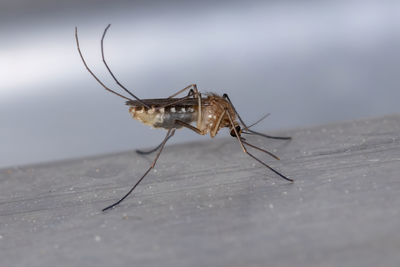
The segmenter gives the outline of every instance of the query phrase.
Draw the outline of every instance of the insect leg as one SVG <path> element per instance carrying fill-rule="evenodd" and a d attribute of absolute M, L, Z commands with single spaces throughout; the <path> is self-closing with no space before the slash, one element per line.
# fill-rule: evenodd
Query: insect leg
<path fill-rule="evenodd" d="M 175 101 L 162 106 L 160 106 L 156 109 L 159 109 L 175 105 L 185 101 L 186 100 L 191 98 L 192 97 L 195 99 L 200 99 L 198 102 L 201 103 L 201 95 L 198 91 L 197 88 L 196 84 L 191 84 L 193 85 L 190 85 L 181 90 L 169 97 L 167 98 L 169 99 L 181 93 L 186 90 L 189 90 L 189 92 L 187 96 L 180 98 Z"/>
<path fill-rule="evenodd" d="M 186 100 L 191 98 L 195 94 L 193 90 L 191 89 L 189 92 L 189 94 L 187 96 L 180 98 L 173 102 L 171 102 L 165 105 L 160 106 L 156 109 L 166 108 L 165 107 L 173 106 L 180 103 L 185 101 Z"/>
<path fill-rule="evenodd" d="M 224 94 L 223 97 L 228 100 L 236 114 L 241 123 L 243 124 L 244 128 L 243 130 L 248 132 L 244 132 L 242 133 L 249 134 L 253 134 L 265 137 L 267 138 L 285 140 L 290 140 L 291 138 L 292 137 L 288 137 L 274 136 L 268 135 L 251 130 L 249 128 L 244 122 L 238 113 L 232 102 L 227 94 Z"/>
<path fill-rule="evenodd" d="M 115 76 L 109 67 L 105 59 L 104 50 L 104 39 L 107 32 L 111 25 L 110 23 L 105 29 L 102 36 L 101 43 L 101 50 L 102 58 L 103 62 L 107 69 L 110 74 L 114 80 L 117 84 L 119 86 L 126 92 L 129 94 L 144 106 L 148 108 L 150 108 L 149 106 L 142 101 L 124 86 L 123 86 Z"/>
<path fill-rule="evenodd" d="M 242 138 L 241 137 L 241 141 L 245 144 L 253 148 L 263 152 L 269 155 L 277 160 L 280 160 L 280 158 L 272 153 L 266 150 L 251 144 L 247 142 Z"/>
<path fill-rule="evenodd" d="M 197 114 L 198 112 L 197 121 L 197 127 L 200 127 L 202 120 L 202 100 L 201 95 L 199 92 L 197 96 L 198 102 L 198 110 Z"/>
<path fill-rule="evenodd" d="M 174 102 L 164 106 L 158 108 L 160 108 L 170 106 L 176 104 L 189 98 L 192 96 L 193 96 L 193 98 L 198 100 L 198 112 L 197 125 L 198 127 L 201 123 L 202 119 L 202 99 L 200 91 L 199 93 L 196 84 L 192 84 L 182 89 L 176 93 L 168 97 L 169 98 L 171 98 L 187 90 L 189 90 L 189 94 L 185 97 L 181 98 Z"/>
<path fill-rule="evenodd" d="M 189 89 L 194 91 L 195 95 L 199 94 L 198 93 L 197 86 L 196 84 L 192 84 L 182 89 L 170 96 L 167 98 L 172 98 L 182 93 L 187 90 L 189 90 Z"/>
<path fill-rule="evenodd" d="M 156 151 L 162 146 L 163 142 L 161 142 L 158 146 L 152 149 L 147 151 L 139 150 L 140 149 L 135 150 L 135 152 L 141 155 L 145 155 L 150 154 Z M 173 136 L 170 135 L 167 140 L 167 142 L 169 138 Z"/>
<path fill-rule="evenodd" d="M 179 120 L 175 120 L 175 124 L 176 124 L 183 127 L 187 128 L 193 131 L 198 134 L 203 135 L 203 132 L 197 128 L 185 122 Z"/>
<path fill-rule="evenodd" d="M 185 91 L 190 89 L 188 96 L 193 92 L 193 97 L 198 99 L 198 111 L 197 126 L 199 126 L 201 122 L 202 118 L 202 104 L 201 93 L 198 92 L 197 86 L 196 84 L 192 84 L 182 89 L 176 93 L 168 97 L 171 98 Z"/>
<path fill-rule="evenodd" d="M 216 123 L 210 134 L 211 137 L 214 137 L 216 134 L 220 126 L 222 120 L 225 115 L 225 114 L 227 111 L 225 108 L 224 110 L 220 115 L 217 122 Z"/>
<path fill-rule="evenodd" d="M 92 71 L 88 66 L 86 62 L 80 49 L 79 41 L 78 36 L 78 31 L 76 26 L 75 29 L 75 36 L 77 48 L 82 61 L 84 65 L 88 71 L 103 88 L 112 93 L 118 96 L 127 100 L 133 100 L 129 98 L 122 95 L 107 87 Z"/>
<path fill-rule="evenodd" d="M 293 182 L 293 180 L 285 176 L 262 161 L 250 153 L 248 152 L 243 143 L 243 142 L 240 137 L 238 132 L 235 127 L 233 121 L 232 116 L 228 110 L 227 109 L 227 114 L 231 124 L 233 130 L 234 130 L 236 137 L 240 144 L 244 152 L 251 157 L 269 169 L 278 175 L 282 178 L 288 181 Z"/>
<path fill-rule="evenodd" d="M 122 202 L 125 198 L 129 196 L 133 191 L 150 171 L 152 169 L 153 169 L 166 143 L 169 139 L 171 137 L 174 135 L 176 129 L 174 128 L 170 128 L 172 129 L 169 129 L 162 143 L 161 142 L 161 147 L 159 151 L 156 156 L 151 165 L 148 169 L 143 175 L 136 183 L 121 199 L 109 206 L 108 206 L 102 210 L 103 212 L 114 207 Z"/>

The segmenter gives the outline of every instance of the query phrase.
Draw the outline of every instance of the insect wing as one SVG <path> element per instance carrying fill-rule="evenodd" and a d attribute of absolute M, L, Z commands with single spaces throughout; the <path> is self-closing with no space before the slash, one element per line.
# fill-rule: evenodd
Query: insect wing
<path fill-rule="evenodd" d="M 194 98 L 183 99 L 179 98 L 160 98 L 156 99 L 142 99 L 141 101 L 144 103 L 149 106 L 160 107 L 167 107 L 171 106 L 180 107 L 190 107 L 197 106 L 198 104 L 198 99 Z M 133 100 L 131 100 L 126 102 L 126 106 L 127 105 L 134 107 L 139 107 L 144 106 L 139 101 Z M 202 106 L 207 105 L 206 100 L 207 99 L 202 98 Z"/>

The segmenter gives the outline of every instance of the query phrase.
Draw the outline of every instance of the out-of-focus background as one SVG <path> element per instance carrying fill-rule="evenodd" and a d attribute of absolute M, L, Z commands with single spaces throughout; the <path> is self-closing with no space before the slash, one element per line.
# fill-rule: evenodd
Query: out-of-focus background
<path fill-rule="evenodd" d="M 91 1 L 4 0 L 0 5 L 0 167 L 50 161 L 148 147 L 159 144 L 165 131 L 151 129 L 131 119 L 123 100 L 103 90 L 84 68 L 76 50 L 73 27 L 78 26 L 82 50 L 88 63 L 102 80 L 111 87 L 117 89 L 101 62 L 100 45 L 101 34 L 108 23 L 112 23 L 105 45 L 109 64 L 122 83 L 142 98 L 165 97 L 193 82 L 202 90 L 229 94 L 242 116 L 250 123 L 266 113 L 273 114 L 257 127 L 262 132 L 400 112 L 400 2 L 395 0 L 297 1 Z M 170 143 L 209 138 L 198 136 L 187 130 L 181 130 Z"/>

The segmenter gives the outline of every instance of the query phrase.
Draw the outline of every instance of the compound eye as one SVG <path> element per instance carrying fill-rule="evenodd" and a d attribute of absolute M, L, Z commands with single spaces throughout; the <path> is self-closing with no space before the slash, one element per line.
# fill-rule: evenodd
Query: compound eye
<path fill-rule="evenodd" d="M 238 134 L 240 138 L 241 131 L 241 127 L 240 126 L 236 126 L 235 128 L 237 133 L 238 133 Z M 236 137 L 236 134 L 234 130 L 233 129 L 230 131 L 230 135 L 233 137 Z"/>

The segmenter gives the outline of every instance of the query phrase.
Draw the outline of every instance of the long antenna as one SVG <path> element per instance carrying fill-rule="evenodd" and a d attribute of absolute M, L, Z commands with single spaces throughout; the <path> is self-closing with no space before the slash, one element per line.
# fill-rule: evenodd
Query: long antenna
<path fill-rule="evenodd" d="M 104 39 L 107 32 L 111 25 L 112 24 L 108 24 L 103 33 L 101 41 L 101 48 L 102 58 L 103 62 L 107 69 L 110 74 L 114 80 L 123 90 L 129 94 L 144 106 L 148 108 L 150 108 L 150 106 L 149 106 L 136 96 L 124 86 L 120 83 L 111 70 L 108 65 L 105 59 L 104 50 Z"/>
<path fill-rule="evenodd" d="M 79 41 L 78 36 L 78 31 L 76 26 L 75 28 L 75 37 L 78 51 L 82 61 L 84 65 L 88 71 L 96 80 L 102 87 L 108 91 L 118 96 L 127 100 L 133 100 L 129 98 L 122 95 L 107 87 L 91 70 L 88 66 L 86 62 L 80 49 Z"/>

